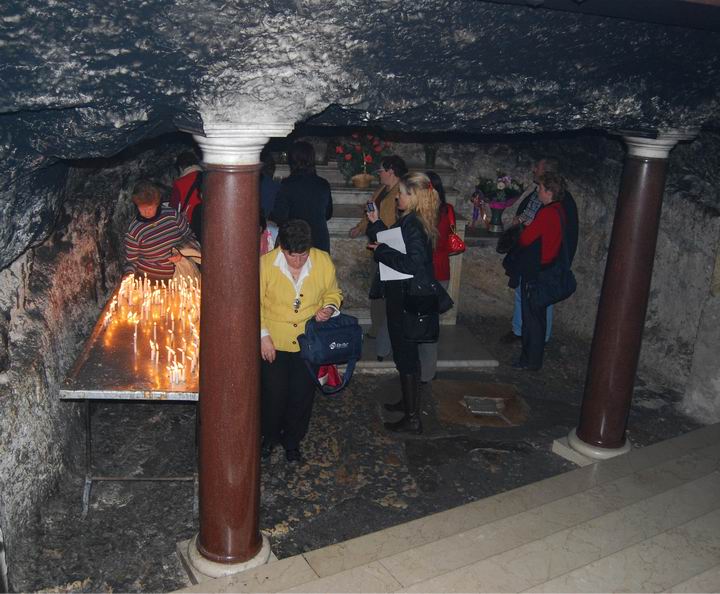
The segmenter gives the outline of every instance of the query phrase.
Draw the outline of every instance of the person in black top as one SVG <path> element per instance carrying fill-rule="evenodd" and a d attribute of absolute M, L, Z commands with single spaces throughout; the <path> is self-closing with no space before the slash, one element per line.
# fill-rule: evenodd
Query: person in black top
<path fill-rule="evenodd" d="M 331 190 L 328 181 L 316 175 L 315 164 L 315 151 L 310 143 L 302 141 L 293 144 L 289 153 L 290 176 L 284 179 L 278 192 L 270 218 L 279 225 L 291 219 L 302 219 L 310 225 L 312 236 L 312 246 L 330 252 L 330 241 L 327 221 L 332 217 L 333 209 Z"/>
<path fill-rule="evenodd" d="M 400 272 L 412 275 L 414 280 L 421 281 L 425 284 L 434 281 L 432 251 L 438 234 L 437 221 L 439 202 L 438 194 L 425 174 L 411 173 L 404 176 L 399 183 L 398 208 L 403 214 L 391 228 L 400 228 L 405 249 L 403 253 L 385 244 L 377 244 L 377 233 L 386 229 L 376 210 L 366 213 L 370 223 L 367 230 L 371 243 L 367 246 L 373 250 L 376 262 L 385 264 Z M 406 338 L 403 329 L 403 306 L 406 283 L 403 279 L 382 281 L 385 297 L 388 329 L 392 346 L 392 353 L 400 378 L 404 415 L 398 422 L 386 422 L 385 426 L 389 431 L 420 434 L 422 430 L 420 394 L 418 385 L 420 366 L 418 343 Z M 378 282 L 381 276 L 377 273 Z"/>

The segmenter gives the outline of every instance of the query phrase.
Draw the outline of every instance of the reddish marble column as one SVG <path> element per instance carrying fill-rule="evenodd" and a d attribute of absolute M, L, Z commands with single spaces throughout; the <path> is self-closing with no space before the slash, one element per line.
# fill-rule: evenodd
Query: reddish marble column
<path fill-rule="evenodd" d="M 200 474 L 200 529 L 197 548 L 205 558 L 222 563 L 243 563 L 256 555 L 262 544 L 258 523 L 259 501 L 259 296 L 258 291 L 259 203 L 258 190 L 260 165 L 226 166 L 207 164 L 203 208 L 203 279 L 201 313 L 199 470 Z"/>
<path fill-rule="evenodd" d="M 625 137 L 629 149 L 621 182 L 593 339 L 579 426 L 570 434 L 570 445 L 582 453 L 595 458 L 609 457 L 627 450 L 625 431 L 631 403 L 651 282 L 669 152 L 678 140 L 687 139 L 693 136 L 676 134 L 655 139 Z"/>
<path fill-rule="evenodd" d="M 259 155 L 270 136 L 284 136 L 292 130 L 292 124 L 205 125 L 205 135 L 194 137 L 202 149 L 205 170 L 202 242 L 202 290 L 200 336 L 199 430 L 200 530 L 188 547 L 188 558 L 193 571 L 211 577 L 229 575 L 267 562 L 270 555 L 269 541 L 259 533 L 260 469 L 259 443 L 260 419 L 259 286 Z"/>

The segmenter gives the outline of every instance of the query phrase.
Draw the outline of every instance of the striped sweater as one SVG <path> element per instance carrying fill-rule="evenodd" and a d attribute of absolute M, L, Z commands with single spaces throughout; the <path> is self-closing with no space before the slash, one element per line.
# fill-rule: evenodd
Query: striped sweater
<path fill-rule="evenodd" d="M 172 248 L 180 246 L 187 242 L 196 243 L 185 217 L 167 205 L 163 204 L 159 208 L 156 216 L 151 219 L 144 219 L 138 216 L 131 222 L 125 237 L 126 262 L 124 268 L 124 273 L 133 273 L 140 274 L 147 273 L 148 277 L 155 279 L 167 279 L 172 277 L 176 267 L 169 259 L 172 254 Z"/>

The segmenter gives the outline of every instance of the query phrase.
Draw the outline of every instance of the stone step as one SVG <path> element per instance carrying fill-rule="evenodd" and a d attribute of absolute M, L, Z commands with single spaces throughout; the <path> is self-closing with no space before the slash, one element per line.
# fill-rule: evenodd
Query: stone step
<path fill-rule="evenodd" d="M 355 189 L 348 185 L 335 163 L 324 165 L 316 165 L 316 171 L 319 176 L 327 180 L 332 185 L 334 197 L 336 188 L 340 188 Z M 456 179 L 456 170 L 445 167 L 437 167 L 433 170 L 441 177 L 445 188 L 454 188 Z M 289 175 L 289 168 L 287 164 L 277 164 L 275 172 L 275 179 L 281 179 Z M 409 165 L 410 171 L 424 171 L 425 167 L 418 165 Z M 373 188 L 377 188 L 377 181 L 373 184 Z"/>
<path fill-rule="evenodd" d="M 379 186 L 376 184 L 367 189 L 350 188 L 343 186 L 337 186 L 331 187 L 334 207 L 336 205 L 352 205 L 363 206 L 372 196 L 375 191 Z M 453 189 L 446 190 L 446 199 L 451 205 L 456 205 L 460 197 L 460 193 Z"/>
<path fill-rule="evenodd" d="M 204 582 L 181 591 L 187 592 L 300 591 L 304 592 L 409 591 L 428 592 L 557 591 L 663 591 L 695 584 L 716 584 L 720 533 L 720 472 L 720 423 L 642 449 L 446 511 L 283 560 L 230 577 Z"/>

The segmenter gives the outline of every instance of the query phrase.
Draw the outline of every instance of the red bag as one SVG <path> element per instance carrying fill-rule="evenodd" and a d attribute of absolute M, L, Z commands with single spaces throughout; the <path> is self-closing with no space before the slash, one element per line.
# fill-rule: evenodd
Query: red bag
<path fill-rule="evenodd" d="M 342 380 L 335 364 L 330 365 L 323 365 L 319 367 L 317 376 L 318 380 L 321 385 L 327 385 L 331 387 L 336 387 L 342 384 Z"/>
<path fill-rule="evenodd" d="M 460 254 L 466 251 L 466 245 L 462 238 L 456 233 L 455 228 L 456 222 L 454 210 L 451 206 L 448 211 L 449 214 L 451 230 L 448 236 L 448 247 L 449 249 L 448 254 L 451 256 Z"/>

